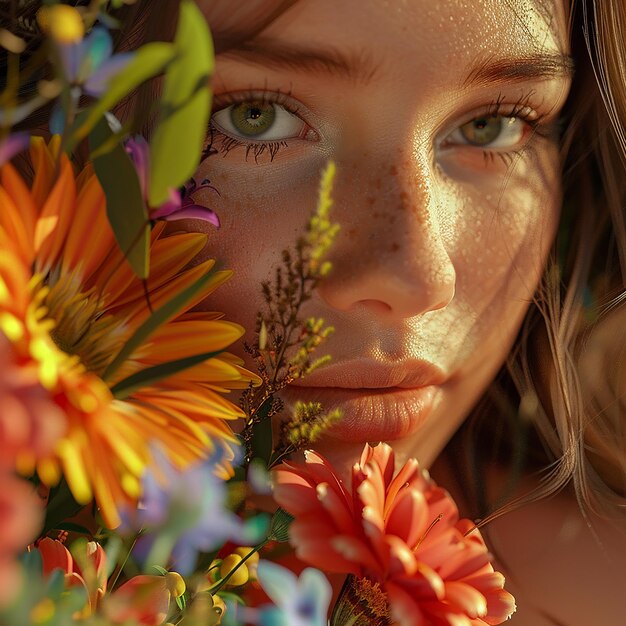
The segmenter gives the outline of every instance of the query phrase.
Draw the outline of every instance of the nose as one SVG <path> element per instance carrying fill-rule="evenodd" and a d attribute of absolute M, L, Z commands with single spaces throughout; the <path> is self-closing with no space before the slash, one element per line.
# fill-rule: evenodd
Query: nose
<path fill-rule="evenodd" d="M 449 227 L 454 220 L 454 209 L 442 195 L 437 193 L 427 166 L 407 165 L 403 167 L 387 164 L 385 175 L 351 176 L 350 168 L 339 166 L 333 194 L 335 202 L 332 215 L 342 226 L 331 252 L 332 272 L 319 286 L 318 292 L 327 305 L 340 311 L 364 309 L 378 316 L 404 319 L 417 316 L 446 307 L 454 297 L 456 280 L 455 269 L 442 235 L 442 225 Z"/>

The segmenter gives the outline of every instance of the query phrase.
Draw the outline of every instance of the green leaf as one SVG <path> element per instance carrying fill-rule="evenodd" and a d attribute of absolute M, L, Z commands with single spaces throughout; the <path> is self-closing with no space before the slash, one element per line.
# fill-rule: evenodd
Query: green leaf
<path fill-rule="evenodd" d="M 272 518 L 269 535 L 268 539 L 272 541 L 285 542 L 289 540 L 289 528 L 294 519 L 291 515 L 282 509 L 277 509 Z"/>
<path fill-rule="evenodd" d="M 162 567 L 157 565 L 153 565 L 152 568 L 158 572 L 161 576 L 164 576 L 168 574 L 168 570 Z"/>
<path fill-rule="evenodd" d="M 58 486 L 52 489 L 46 510 L 46 516 L 43 529 L 41 533 L 42 537 L 50 531 L 57 528 L 60 523 L 67 519 L 72 517 L 81 510 L 85 506 L 76 502 L 64 478 Z"/>
<path fill-rule="evenodd" d="M 60 568 L 59 568 L 52 571 L 48 576 L 46 582 L 46 596 L 52 599 L 58 599 L 65 590 L 65 572 Z"/>
<path fill-rule="evenodd" d="M 176 603 L 178 607 L 181 611 L 184 611 L 186 607 L 187 601 L 186 602 L 186 597 L 183 593 L 183 595 L 177 597 L 176 599 Z"/>
<path fill-rule="evenodd" d="M 78 611 L 82 610 L 88 602 L 88 598 L 87 589 L 82 585 L 78 585 L 66 590 L 63 595 L 63 605 L 67 612 L 71 615 Z"/>
<path fill-rule="evenodd" d="M 41 554 L 38 550 L 33 550 L 24 552 L 18 557 L 26 571 L 24 572 L 26 580 L 35 580 L 42 575 L 43 567 L 43 562 Z"/>
<path fill-rule="evenodd" d="M 196 365 L 221 354 L 224 351 L 213 351 L 199 354 L 168 362 L 149 367 L 133 374 L 114 385 L 111 389 L 114 396 L 118 399 L 124 399 L 140 388 L 152 385 L 157 382 L 174 374 Z"/>
<path fill-rule="evenodd" d="M 214 67 L 213 43 L 204 16 L 192 0 L 182 0 L 179 21 L 175 38 L 176 56 L 166 70 L 163 93 L 160 103 L 160 119 L 151 143 L 151 160 L 149 205 L 157 208 L 168 199 L 170 188 L 178 188 L 193 175 L 199 163 L 210 112 L 211 94 L 209 83 Z"/>
<path fill-rule="evenodd" d="M 272 433 L 272 426 L 271 419 L 267 418 L 254 424 L 252 431 L 253 433 L 251 450 L 253 458 L 257 458 L 262 460 L 266 467 L 268 467 L 272 454 L 272 442 L 273 438 Z"/>
<path fill-rule="evenodd" d="M 106 112 L 110 110 L 133 90 L 148 79 L 158 74 L 175 56 L 176 50 L 174 44 L 162 42 L 153 42 L 144 45 L 136 51 L 134 57 L 123 70 L 118 73 L 110 83 L 104 95 L 93 105 L 86 110 L 86 115 L 80 119 L 75 126 L 69 140 L 70 149 L 89 134 Z"/>
<path fill-rule="evenodd" d="M 107 214 L 118 245 L 137 276 L 143 279 L 148 276 L 149 266 L 150 224 L 137 173 L 131 159 L 122 145 L 118 144 L 105 154 L 101 153 L 93 161 L 96 173 L 105 193 L 107 206 Z M 101 119 L 89 136 L 90 150 L 93 152 L 113 135 L 105 119 Z"/>
<path fill-rule="evenodd" d="M 238 595 L 234 592 L 228 591 L 220 591 L 218 595 L 224 599 L 229 599 L 244 606 L 246 605 L 245 600 Z"/>
<path fill-rule="evenodd" d="M 106 557 L 106 564 L 107 568 L 106 573 L 106 578 L 109 579 L 113 573 L 118 564 L 118 559 L 124 544 L 119 534 L 111 533 L 107 540 L 105 549 Z"/>
<path fill-rule="evenodd" d="M 109 380 L 130 355 L 149 338 L 152 333 L 169 320 L 183 310 L 186 305 L 214 279 L 214 273 L 209 271 L 181 292 L 177 293 L 174 297 L 154 312 L 138 327 L 106 369 L 102 376 L 103 380 Z"/>

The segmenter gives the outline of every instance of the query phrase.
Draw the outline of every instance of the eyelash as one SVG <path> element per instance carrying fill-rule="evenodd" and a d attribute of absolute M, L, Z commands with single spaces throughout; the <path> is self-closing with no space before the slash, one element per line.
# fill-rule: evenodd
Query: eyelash
<path fill-rule="evenodd" d="M 202 156 L 202 160 L 210 155 L 220 153 L 226 156 L 231 150 L 243 146 L 246 150 L 246 161 L 252 153 L 256 164 L 261 155 L 268 154 L 272 162 L 279 150 L 289 145 L 287 140 L 261 141 L 257 142 L 240 139 L 226 134 L 220 130 L 209 120 L 207 132 L 207 144 Z M 214 113 L 233 105 L 251 101 L 259 101 L 263 104 L 276 104 L 285 108 L 288 112 L 300 117 L 299 113 L 300 109 L 290 97 L 290 93 L 278 91 L 256 91 L 250 90 L 246 92 L 226 93 L 214 98 L 217 105 L 214 109 Z M 219 149 L 214 147 L 215 136 L 220 138 Z"/>
<path fill-rule="evenodd" d="M 558 136 L 559 132 L 559 122 L 545 124 L 546 113 L 539 113 L 528 104 L 535 93 L 532 89 L 521 96 L 517 102 L 511 107 L 504 104 L 505 96 L 501 93 L 488 107 L 484 115 L 477 115 L 466 123 L 482 117 L 497 117 L 518 118 L 527 124 L 530 128 L 530 136 L 523 144 L 516 148 L 505 150 L 498 150 L 486 148 L 482 148 L 483 158 L 485 163 L 493 162 L 497 156 L 507 166 L 511 165 L 515 159 L 519 158 L 531 147 L 530 139 L 537 136 L 547 138 Z"/>
<path fill-rule="evenodd" d="M 499 117 L 518 118 L 530 126 L 531 138 L 537 136 L 549 138 L 559 136 L 559 121 L 549 124 L 544 123 L 546 113 L 539 113 L 528 104 L 536 92 L 532 90 L 521 96 L 517 102 L 511 106 L 504 104 L 505 97 L 502 93 L 489 105 L 484 113 L 477 115 L 465 123 L 484 117 Z M 288 140 L 260 141 L 248 141 L 227 135 L 219 129 L 210 120 L 207 131 L 207 142 L 202 156 L 202 160 L 212 155 L 220 153 L 225 156 L 232 150 L 239 147 L 245 147 L 247 161 L 251 152 L 256 164 L 262 154 L 268 154 L 272 162 L 279 150 L 289 147 Z M 289 112 L 299 117 L 300 109 L 288 93 L 278 91 L 256 91 L 250 90 L 245 92 L 225 93 L 215 98 L 216 106 L 214 112 L 251 100 L 280 105 Z M 526 140 L 521 146 L 513 149 L 501 150 L 482 148 L 482 152 L 485 163 L 493 162 L 497 156 L 507 167 L 530 147 L 530 141 Z M 219 147 L 215 147 L 215 137 L 220 138 Z"/>

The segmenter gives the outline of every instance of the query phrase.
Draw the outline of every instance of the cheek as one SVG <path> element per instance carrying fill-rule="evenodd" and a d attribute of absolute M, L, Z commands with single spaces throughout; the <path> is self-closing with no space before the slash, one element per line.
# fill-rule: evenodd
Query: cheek
<path fill-rule="evenodd" d="M 560 185 L 555 151 L 544 154 L 542 161 L 537 157 L 527 161 L 521 160 L 508 171 L 505 183 L 500 177 L 498 185 L 486 184 L 474 189 L 466 187 L 456 193 L 456 218 L 453 225 L 444 232 L 457 274 L 456 293 L 448 318 L 451 329 L 457 336 L 459 348 L 467 357 L 480 348 L 483 357 L 493 350 L 493 359 L 503 358 L 531 301 L 542 274 L 558 223 L 560 200 Z"/>
<path fill-rule="evenodd" d="M 195 176 L 198 181 L 208 176 L 220 194 L 198 195 L 196 200 L 213 208 L 220 218 L 221 226 L 217 231 L 199 220 L 187 220 L 182 227 L 186 230 L 203 231 L 209 235 L 209 242 L 197 262 L 210 258 L 216 259 L 219 266 L 233 271 L 233 277 L 215 292 L 199 307 L 205 310 L 222 311 L 229 320 L 242 324 L 247 331 L 246 339 L 251 340 L 257 313 L 263 305 L 261 282 L 272 280 L 284 249 L 293 248 L 298 237 L 302 236 L 308 219 L 315 207 L 319 177 L 316 167 L 272 167 L 270 172 L 263 167 L 249 164 L 238 167 L 228 166 L 220 155 L 207 159 Z M 323 164 L 320 160 L 320 171 Z"/>

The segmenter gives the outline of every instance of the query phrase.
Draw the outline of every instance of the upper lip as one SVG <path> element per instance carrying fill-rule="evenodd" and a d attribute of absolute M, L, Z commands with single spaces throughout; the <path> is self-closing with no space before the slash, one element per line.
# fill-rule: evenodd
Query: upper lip
<path fill-rule="evenodd" d="M 304 377 L 293 382 L 293 386 L 353 389 L 378 389 L 399 388 L 410 389 L 442 384 L 447 378 L 444 372 L 438 367 L 428 362 L 419 360 L 410 360 L 391 363 L 382 363 L 378 361 L 361 359 L 328 364 Z"/>

